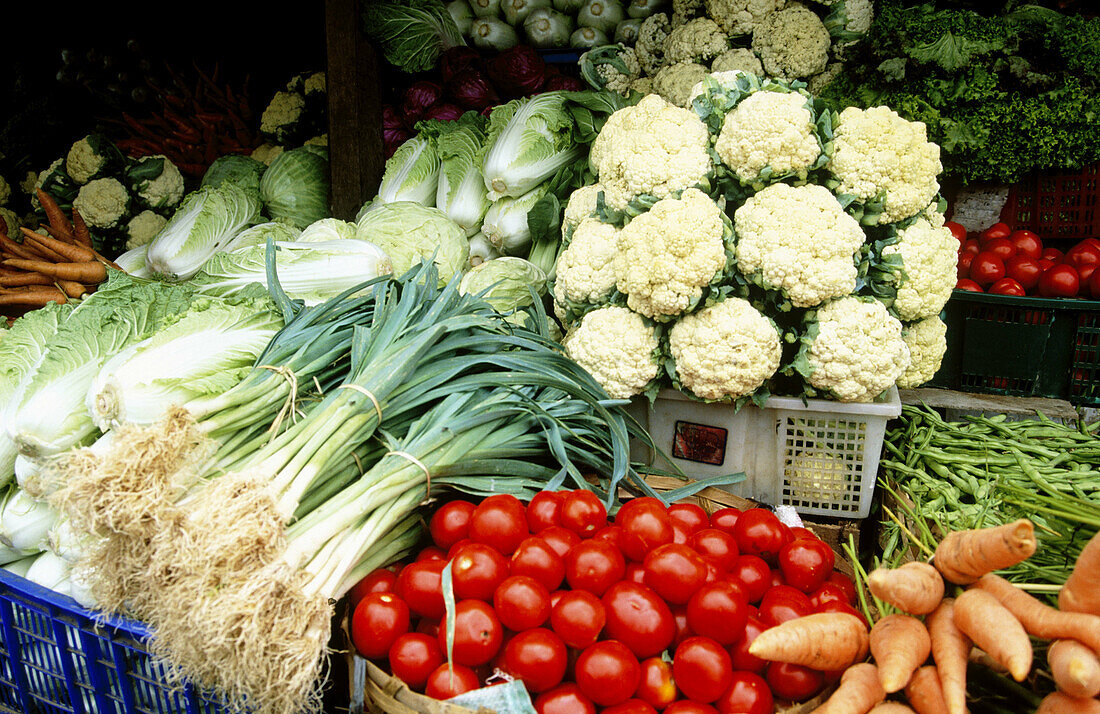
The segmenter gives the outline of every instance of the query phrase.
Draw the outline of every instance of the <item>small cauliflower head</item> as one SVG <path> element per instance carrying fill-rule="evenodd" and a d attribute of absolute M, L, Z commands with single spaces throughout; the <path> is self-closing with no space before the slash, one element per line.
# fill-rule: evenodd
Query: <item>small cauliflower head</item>
<path fill-rule="evenodd" d="M 749 48 L 736 48 L 727 51 L 716 57 L 711 65 L 711 73 L 717 73 L 739 71 L 750 73 L 759 76 L 764 76 L 763 66 L 760 60 Z"/>
<path fill-rule="evenodd" d="M 576 306 L 596 305 L 606 302 L 616 287 L 616 277 L 613 263 L 617 248 L 619 231 L 614 225 L 605 223 L 594 217 L 586 217 L 578 225 L 567 248 L 561 252 L 557 261 L 554 294 L 555 300 L 572 309 Z"/>
<path fill-rule="evenodd" d="M 831 36 L 819 16 L 808 8 L 795 2 L 785 8 L 768 14 L 753 31 L 752 49 L 761 60 L 764 69 L 769 76 L 790 80 L 810 77 L 824 70 L 828 61 Z"/>
<path fill-rule="evenodd" d="M 644 95 L 654 93 L 653 86 L 653 79 L 650 77 L 640 77 L 631 83 L 630 89 Z"/>
<path fill-rule="evenodd" d="M 145 210 L 133 217 L 127 224 L 127 234 L 126 249 L 131 250 L 148 244 L 160 231 L 167 224 L 168 219 L 150 210 Z"/>
<path fill-rule="evenodd" d="M 910 349 L 902 337 L 902 323 L 888 313 L 884 305 L 876 300 L 848 296 L 829 302 L 816 311 L 816 332 L 805 355 L 808 371 L 807 380 L 814 388 L 829 393 L 841 402 L 870 402 L 893 385 L 910 366 Z"/>
<path fill-rule="evenodd" d="M 582 221 L 595 213 L 597 209 L 598 194 L 603 190 L 602 184 L 596 183 L 577 188 L 570 194 L 564 210 L 561 230 L 563 238 L 566 242 Z"/>
<path fill-rule="evenodd" d="M 718 22 L 724 32 L 731 36 L 746 35 L 751 33 L 764 19 L 767 15 L 783 7 L 785 0 L 705 0 L 707 14 Z"/>
<path fill-rule="evenodd" d="M 910 351 L 911 364 L 897 381 L 897 387 L 904 389 L 915 388 L 931 380 L 939 369 L 947 348 L 946 332 L 947 327 L 937 314 L 922 320 L 906 324 L 903 330 L 903 338 Z"/>
<path fill-rule="evenodd" d="M 281 143 L 290 132 L 292 128 L 299 120 L 305 107 L 305 99 L 300 93 L 288 91 L 280 91 L 275 93 L 272 99 L 262 112 L 260 130 L 264 135 L 273 137 Z"/>
<path fill-rule="evenodd" d="M 185 186 L 183 177 L 177 166 L 164 155 L 153 155 L 142 159 L 143 162 L 152 159 L 163 159 L 161 174 L 152 179 L 139 182 L 136 187 L 139 200 L 153 209 L 170 209 L 179 204 L 185 192 Z"/>
<path fill-rule="evenodd" d="M 610 116 L 592 145 L 589 160 L 603 187 L 606 204 L 622 211 L 634 197 L 649 194 L 661 199 L 705 181 L 713 168 L 708 150 L 709 138 L 706 126 L 693 112 L 674 106 L 658 95 L 647 95 L 636 105 L 618 110 Z"/>
<path fill-rule="evenodd" d="M 794 187 L 784 183 L 770 185 L 749 198 L 735 212 L 733 221 L 737 240 L 736 253 L 738 270 L 765 288 L 781 291 L 795 307 L 811 307 L 830 299 L 847 295 L 855 291 L 857 278 L 856 258 L 866 237 L 857 221 L 845 212 L 835 197 L 826 187 L 810 184 Z"/>
<path fill-rule="evenodd" d="M 642 71 L 634 48 L 621 45 L 608 45 L 590 49 L 582 53 L 578 61 L 582 68 L 582 77 L 589 79 L 587 72 L 593 73 L 596 84 L 606 90 L 627 96 L 630 92 L 632 83 L 640 77 Z"/>
<path fill-rule="evenodd" d="M 12 193 L 11 185 L 0 175 L 0 206 L 6 206 L 10 200 Z"/>
<path fill-rule="evenodd" d="M 274 159 L 284 152 L 285 147 L 281 145 L 270 143 L 263 143 L 254 149 L 249 157 L 260 161 L 269 167 Z"/>
<path fill-rule="evenodd" d="M 566 354 L 588 372 L 612 398 L 625 399 L 641 393 L 658 376 L 659 364 L 656 355 L 659 344 L 658 330 L 639 315 L 621 306 L 609 306 L 587 313 L 578 325 L 565 336 L 563 344 Z"/>
<path fill-rule="evenodd" d="M 127 212 L 130 197 L 125 187 L 117 179 L 106 177 L 93 180 L 82 186 L 73 202 L 73 207 L 78 211 L 89 227 L 103 229 L 114 227 Z"/>
<path fill-rule="evenodd" d="M 65 159 L 65 172 L 78 184 L 86 184 L 100 172 L 108 162 L 108 158 L 99 149 L 96 137 L 89 135 L 73 143 L 68 152 Z"/>
<path fill-rule="evenodd" d="M 665 63 L 664 47 L 671 30 L 669 16 L 664 12 L 651 15 L 644 20 L 639 28 L 638 35 L 634 45 L 635 53 L 644 74 L 651 76 L 656 74 Z"/>
<path fill-rule="evenodd" d="M 692 90 L 709 72 L 705 66 L 694 62 L 680 62 L 662 67 L 653 78 L 653 91 L 675 106 L 683 108 L 690 108 L 693 97 Z"/>
<path fill-rule="evenodd" d="M 669 331 L 669 349 L 675 363 L 676 376 L 680 384 L 699 398 L 712 401 L 734 399 L 751 394 L 778 370 L 782 351 L 781 337 L 774 322 L 742 298 L 729 298 L 721 302 L 681 317 Z"/>
<path fill-rule="evenodd" d="M 308 96 L 317 93 L 326 93 L 326 75 L 324 71 L 313 73 L 304 79 L 302 91 L 304 95 Z"/>
<path fill-rule="evenodd" d="M 666 63 L 689 62 L 704 62 L 710 60 L 726 51 L 729 47 L 728 39 L 719 24 L 712 19 L 700 17 L 672 29 L 664 46 Z"/>
<path fill-rule="evenodd" d="M 668 321 L 697 305 L 704 288 L 721 275 L 727 266 L 726 247 L 728 224 L 719 206 L 703 192 L 690 187 L 678 198 L 666 198 L 656 202 L 650 210 L 633 219 L 620 231 L 614 262 L 617 289 L 626 296 L 628 307 L 645 316 L 660 321 Z"/>
<path fill-rule="evenodd" d="M 898 243 L 884 247 L 883 256 L 900 255 L 903 263 L 904 276 L 897 287 L 897 296 L 893 304 L 894 310 L 903 321 L 913 321 L 939 314 L 951 296 L 957 277 L 958 242 L 941 221 L 938 226 L 922 214 L 910 226 L 898 231 Z"/>
<path fill-rule="evenodd" d="M 882 200 L 882 211 L 878 223 L 894 223 L 915 215 L 928 206 L 939 190 L 938 176 L 942 169 L 939 146 L 927 140 L 926 126 L 921 122 L 909 122 L 888 107 L 880 106 L 864 110 L 850 106 L 841 112 L 836 123 L 830 169 L 838 183 L 836 190 L 838 194 L 851 194 L 861 201 Z"/>
<path fill-rule="evenodd" d="M 770 169 L 769 178 L 776 179 L 793 174 L 803 181 L 821 154 L 821 145 L 814 130 L 813 116 L 807 104 L 807 96 L 798 92 L 757 91 L 740 102 L 725 118 L 715 145 L 716 153 L 744 184 L 759 182 L 765 169 Z"/>
<path fill-rule="evenodd" d="M 21 225 L 21 221 L 15 212 L 5 206 L 0 206 L 0 220 L 3 220 L 4 225 L 0 232 L 5 232 L 8 237 L 20 234 L 19 228 Z"/>

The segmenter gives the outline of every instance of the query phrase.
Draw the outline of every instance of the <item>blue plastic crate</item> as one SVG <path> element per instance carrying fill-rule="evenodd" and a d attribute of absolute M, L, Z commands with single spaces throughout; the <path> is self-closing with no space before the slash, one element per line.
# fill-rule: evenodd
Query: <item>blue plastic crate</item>
<path fill-rule="evenodd" d="M 81 607 L 74 599 L 47 589 L 0 568 L 0 712 L 20 714 L 52 713 L 91 714 L 217 714 L 232 711 L 218 696 L 200 692 L 190 685 L 175 687 L 167 685 L 164 668 L 153 660 L 144 644 L 151 633 L 142 623 L 112 616 L 98 623 L 94 613 Z"/>

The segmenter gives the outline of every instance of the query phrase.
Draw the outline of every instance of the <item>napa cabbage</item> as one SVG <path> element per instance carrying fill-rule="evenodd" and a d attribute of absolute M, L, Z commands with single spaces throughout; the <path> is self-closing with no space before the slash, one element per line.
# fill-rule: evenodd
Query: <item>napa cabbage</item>
<path fill-rule="evenodd" d="M 566 107 L 565 93 L 561 91 L 549 91 L 524 99 L 517 99 L 494 108 L 490 114 L 486 145 L 483 151 L 482 174 L 489 199 L 495 201 L 504 196 L 517 197 L 522 196 L 549 179 L 561 168 L 576 161 L 588 152 L 576 141 L 574 119 Z"/>

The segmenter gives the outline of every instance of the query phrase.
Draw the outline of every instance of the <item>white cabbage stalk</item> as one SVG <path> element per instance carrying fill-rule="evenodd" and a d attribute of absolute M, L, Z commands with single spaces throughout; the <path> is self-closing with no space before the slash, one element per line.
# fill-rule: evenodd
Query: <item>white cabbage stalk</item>
<path fill-rule="evenodd" d="M 37 501 L 21 489 L 17 489 L 6 499 L 0 512 L 0 541 L 18 552 L 29 553 L 45 549 L 48 544 L 49 531 L 57 524 L 59 513 L 45 501 Z"/>
<path fill-rule="evenodd" d="M 430 207 L 435 204 L 440 166 L 440 159 L 433 142 L 425 135 L 418 135 L 402 143 L 386 162 L 376 201 L 383 203 L 390 203 L 400 201 L 411 201 Z"/>
<path fill-rule="evenodd" d="M 116 257 L 114 261 L 122 270 L 133 277 L 146 278 L 150 278 L 154 275 L 147 265 L 147 255 L 148 245 L 146 244 L 127 251 Z"/>
<path fill-rule="evenodd" d="M 19 557 L 13 560 L 5 561 L 1 567 L 9 572 L 21 577 L 25 577 L 30 567 L 38 557 L 37 553 L 29 556 Z M 0 560 L 3 560 L 3 551 L 13 552 L 5 546 L 0 547 Z"/>
<path fill-rule="evenodd" d="M 537 8 L 530 13 L 524 21 L 525 33 L 529 43 L 534 47 L 543 49 L 564 47 L 568 44 L 569 38 L 573 30 L 573 22 L 572 18 L 551 8 Z"/>
<path fill-rule="evenodd" d="M 86 359 L 73 366 L 70 371 L 53 371 L 51 379 L 25 383 L 13 405 L 15 411 L 8 424 L 9 432 L 22 454 L 34 458 L 60 453 L 92 436 L 96 429 L 84 407 L 84 394 L 100 368 L 103 355 L 91 352 Z"/>
<path fill-rule="evenodd" d="M 264 245 L 269 236 L 276 241 L 294 241 L 299 239 L 302 230 L 282 221 L 272 221 L 251 226 L 241 231 L 225 246 L 224 250 L 229 252 L 252 245 Z"/>
<path fill-rule="evenodd" d="M 47 537 L 47 548 L 68 562 L 74 564 L 81 560 L 87 552 L 90 546 L 96 542 L 97 537 L 87 532 L 75 528 L 68 518 L 61 517 L 50 531 Z"/>
<path fill-rule="evenodd" d="M 469 4 L 475 17 L 490 17 L 495 18 L 499 16 L 501 11 L 501 0 L 470 0 Z"/>
<path fill-rule="evenodd" d="M 542 8 L 548 8 L 552 5 L 551 0 L 502 0 L 501 7 L 504 21 L 510 25 L 515 26 L 522 24 L 525 20 L 535 9 Z"/>
<path fill-rule="evenodd" d="M 487 213 L 481 229 L 492 245 L 506 255 L 526 255 L 531 243 L 531 236 L 527 216 L 529 211 L 546 192 L 544 187 L 540 187 L 519 198 L 502 198 L 494 202 Z"/>
<path fill-rule="evenodd" d="M 325 218 L 311 224 L 304 229 L 297 238 L 297 242 L 312 243 L 343 239 L 356 239 L 358 229 L 355 223 L 333 218 Z"/>
<path fill-rule="evenodd" d="M 83 567 L 75 567 L 70 564 L 70 570 L 68 582 L 68 594 L 82 607 L 89 610 L 99 609 L 99 604 L 92 594 L 89 581 L 90 575 Z"/>
<path fill-rule="evenodd" d="M 441 161 L 435 204 L 449 218 L 464 229 L 468 237 L 478 232 L 483 218 L 490 205 L 477 157 L 485 141 L 485 135 L 476 122 L 463 118 L 453 122 L 447 122 L 438 140 L 438 149 Z"/>
<path fill-rule="evenodd" d="M 494 17 L 477 17 L 470 23 L 469 36 L 475 47 L 485 50 L 503 51 L 519 44 L 519 36 L 513 27 L 501 19 Z"/>
<path fill-rule="evenodd" d="M 468 268 L 472 269 L 484 263 L 484 262 L 498 258 L 500 254 L 499 250 L 491 243 L 484 233 L 479 232 L 470 238 L 469 242 L 470 248 L 470 252 L 468 262 Z"/>
<path fill-rule="evenodd" d="M 30 488 L 34 490 L 39 490 L 39 486 L 38 479 L 42 471 L 42 465 L 40 461 L 28 457 L 21 454 L 15 459 L 14 466 L 14 474 L 16 483 L 20 489 L 25 489 Z"/>
<path fill-rule="evenodd" d="M 70 566 L 66 561 L 49 551 L 44 551 L 35 559 L 26 572 L 25 578 L 45 588 L 64 594 L 69 595 L 68 581 L 70 576 Z"/>
<path fill-rule="evenodd" d="M 574 137 L 574 120 L 565 107 L 565 92 L 550 91 L 525 99 L 516 100 L 494 108 L 491 114 L 482 172 L 490 200 L 496 200 L 505 196 L 517 197 L 525 195 L 550 178 L 561 168 L 576 161 L 586 154 L 586 148 L 577 144 Z"/>

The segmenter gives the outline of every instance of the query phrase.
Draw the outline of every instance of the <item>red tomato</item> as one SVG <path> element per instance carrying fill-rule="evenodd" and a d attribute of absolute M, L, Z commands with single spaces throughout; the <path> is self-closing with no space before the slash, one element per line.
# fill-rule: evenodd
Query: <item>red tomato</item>
<path fill-rule="evenodd" d="M 621 580 L 625 572 L 625 563 L 622 553 L 606 541 L 597 541 L 590 539 L 579 543 L 570 550 L 566 557 L 566 580 L 573 590 L 585 590 L 600 597 L 611 585 Z"/>
<path fill-rule="evenodd" d="M 595 493 L 584 489 L 578 489 L 566 493 L 562 502 L 561 517 L 562 526 L 577 533 L 582 539 L 591 537 L 595 532 L 607 525 L 607 510 L 603 503 Z"/>
<path fill-rule="evenodd" d="M 468 538 L 464 538 L 451 546 L 448 550 L 446 559 L 449 561 L 454 559 L 460 549 L 465 546 L 474 542 Z"/>
<path fill-rule="evenodd" d="M 439 700 L 445 700 L 476 689 L 480 688 L 480 683 L 477 673 L 469 667 L 451 663 L 443 663 L 428 676 L 424 692 L 426 696 Z"/>
<path fill-rule="evenodd" d="M 412 563 L 402 569 L 397 578 L 395 592 L 408 606 L 412 613 L 431 619 L 440 619 L 445 611 L 442 589 L 442 571 L 445 565 L 444 561 L 421 561 Z"/>
<path fill-rule="evenodd" d="M 793 527 L 790 530 L 794 540 L 804 539 L 813 540 L 820 540 L 816 534 L 810 529 L 803 526 Z"/>
<path fill-rule="evenodd" d="M 509 572 L 513 575 L 525 575 L 533 578 L 538 581 L 548 590 L 552 591 L 558 588 L 564 580 L 565 570 L 564 560 L 545 539 L 535 536 L 531 536 L 520 543 L 511 556 L 509 567 Z"/>
<path fill-rule="evenodd" d="M 989 252 L 1006 262 L 1017 254 L 1016 245 L 1006 238 L 995 238 L 986 242 L 983 247 L 983 252 Z"/>
<path fill-rule="evenodd" d="M 990 240 L 998 238 L 1008 238 L 1012 232 L 1011 227 L 1002 222 L 997 222 L 979 234 L 979 239 L 983 246 Z"/>
<path fill-rule="evenodd" d="M 959 250 L 964 253 L 970 253 L 976 255 L 981 251 L 981 244 L 978 239 L 972 238 L 968 238 L 962 245 Z"/>
<path fill-rule="evenodd" d="M 965 227 L 959 223 L 952 221 L 946 221 L 944 226 L 950 230 L 952 234 L 958 241 L 961 245 L 966 240 L 967 236 L 967 231 Z"/>
<path fill-rule="evenodd" d="M 674 543 L 668 543 L 655 548 L 647 554 L 644 561 L 645 575 L 645 584 L 670 604 L 685 604 L 705 581 L 707 574 L 706 563 L 699 554 L 687 546 Z"/>
<path fill-rule="evenodd" d="M 583 649 L 597 640 L 606 623 L 606 612 L 602 601 L 591 593 L 582 590 L 566 591 L 550 611 L 550 627 L 570 648 Z"/>
<path fill-rule="evenodd" d="M 816 612 L 825 603 L 834 601 L 849 604 L 847 592 L 840 586 L 831 582 L 825 582 L 822 586 L 810 594 L 811 605 Z"/>
<path fill-rule="evenodd" d="M 738 670 L 750 671 L 760 674 L 764 673 L 768 662 L 749 653 L 749 647 L 759 634 L 770 627 L 770 624 L 765 623 L 756 616 L 748 616 L 743 634 L 729 649 L 733 669 Z"/>
<path fill-rule="evenodd" d="M 577 534 L 561 526 L 549 526 L 539 532 L 537 536 L 548 543 L 560 557 L 564 559 L 569 552 L 581 539 Z"/>
<path fill-rule="evenodd" d="M 479 600 L 461 600 L 454 605 L 454 637 L 451 656 L 453 662 L 466 666 L 475 667 L 489 662 L 501 647 L 504 633 L 502 623 L 494 609 L 486 602 Z M 441 648 L 446 653 L 446 640 L 447 618 L 445 614 L 439 626 L 438 641 Z"/>
<path fill-rule="evenodd" d="M 709 584 L 717 581 L 721 579 L 726 579 L 728 573 L 720 568 L 712 558 L 704 556 L 703 558 L 707 571 L 704 584 Z"/>
<path fill-rule="evenodd" d="M 373 592 L 394 592 L 397 576 L 391 570 L 384 568 L 378 568 L 369 573 L 353 586 L 348 595 L 350 608 L 353 610 L 360 600 L 366 595 Z"/>
<path fill-rule="evenodd" d="M 495 494 L 484 499 L 475 509 L 470 518 L 469 537 L 476 542 L 485 543 L 494 547 L 506 556 L 511 554 L 522 540 L 530 535 L 526 517 L 526 509 L 519 499 L 509 494 Z"/>
<path fill-rule="evenodd" d="M 675 623 L 669 606 L 655 591 L 643 585 L 622 581 L 612 585 L 601 598 L 606 614 L 605 637 L 618 641 L 641 659 L 659 654 L 671 644 L 675 635 Z"/>
<path fill-rule="evenodd" d="M 788 585 L 783 576 L 782 571 L 777 568 L 771 570 L 770 588 L 773 588 L 780 585 Z"/>
<path fill-rule="evenodd" d="M 719 714 L 718 710 L 711 705 L 684 699 L 675 701 L 664 710 L 664 714 Z"/>
<path fill-rule="evenodd" d="M 1100 267 L 1100 263 L 1094 264 L 1086 264 L 1078 268 L 1078 273 L 1081 285 L 1085 286 L 1090 279 L 1092 274 Z"/>
<path fill-rule="evenodd" d="M 592 535 L 592 539 L 604 540 L 621 550 L 622 540 L 622 527 L 615 525 L 607 525 Z"/>
<path fill-rule="evenodd" d="M 429 676 L 446 659 L 435 637 L 426 634 L 413 632 L 400 635 L 392 644 L 387 655 L 392 674 L 401 680 L 412 689 L 419 692 L 423 690 Z"/>
<path fill-rule="evenodd" d="M 645 571 L 643 565 L 637 562 L 631 561 L 626 564 L 626 568 L 623 579 L 627 581 L 634 582 L 640 584 L 644 584 L 644 577 Z"/>
<path fill-rule="evenodd" d="M 1016 246 L 1017 254 L 1026 256 L 1038 260 L 1042 255 L 1043 246 L 1041 240 L 1037 234 L 1025 229 L 1020 229 L 1010 233 L 1009 240 Z"/>
<path fill-rule="evenodd" d="M 835 561 L 835 555 L 829 545 L 816 538 L 791 541 L 781 550 L 778 559 L 785 581 L 805 593 L 809 593 L 819 588 L 824 582 L 833 569 Z"/>
<path fill-rule="evenodd" d="M 726 507 L 718 510 L 711 514 L 710 519 L 710 525 L 713 527 L 733 535 L 734 527 L 742 510 L 732 507 Z"/>
<path fill-rule="evenodd" d="M 983 287 L 987 287 L 1005 276 L 1005 267 L 1003 259 L 997 255 L 984 250 L 974 258 L 970 268 L 969 277 Z"/>
<path fill-rule="evenodd" d="M 505 662 L 508 673 L 521 680 L 529 691 L 537 693 L 546 691 L 561 683 L 566 670 L 567 658 L 566 646 L 556 634 L 545 628 L 537 627 L 517 633 L 508 643 L 505 649 Z"/>
<path fill-rule="evenodd" d="M 740 553 L 756 555 L 764 559 L 769 565 L 774 564 L 779 551 L 791 538 L 789 532 L 784 530 L 776 514 L 767 508 L 753 508 L 745 511 L 740 515 L 734 530 L 734 534 Z"/>
<path fill-rule="evenodd" d="M 688 624 L 694 633 L 710 638 L 723 645 L 731 645 L 744 634 L 744 630 L 749 614 L 749 606 L 743 590 L 728 581 L 719 581 L 702 586 L 692 597 L 687 604 L 687 614 Z"/>
<path fill-rule="evenodd" d="M 674 635 L 673 640 L 670 646 L 673 650 L 685 639 L 695 634 L 691 629 L 688 623 L 686 605 L 677 605 L 670 608 L 673 617 L 674 627 Z"/>
<path fill-rule="evenodd" d="M 353 643 L 360 654 L 367 659 L 378 659 L 386 657 L 392 644 L 399 636 L 408 632 L 410 623 L 410 609 L 404 601 L 393 593 L 369 593 L 360 600 L 352 614 L 351 621 L 351 634 Z"/>
<path fill-rule="evenodd" d="M 732 682 L 715 704 L 720 714 L 772 714 L 774 710 L 774 697 L 765 679 L 758 674 L 750 672 L 737 671 L 732 673 Z"/>
<path fill-rule="evenodd" d="M 1045 247 L 1042 252 L 1040 259 L 1052 260 L 1055 264 L 1061 263 L 1064 258 L 1064 252 L 1056 248 L 1050 247 Z"/>
<path fill-rule="evenodd" d="M 626 701 L 616 705 L 602 709 L 600 714 L 657 714 L 657 710 L 645 701 L 635 698 L 631 698 Z"/>
<path fill-rule="evenodd" d="M 672 525 L 673 531 L 673 543 L 681 545 L 686 545 L 690 538 L 690 533 L 682 524 L 674 522 Z"/>
<path fill-rule="evenodd" d="M 971 265 L 976 254 L 968 252 L 960 252 L 958 258 L 956 276 L 959 280 L 968 278 Z"/>
<path fill-rule="evenodd" d="M 561 507 L 565 495 L 561 492 L 544 490 L 535 494 L 527 505 L 526 510 L 526 518 L 530 532 L 536 535 L 549 526 L 561 526 Z"/>
<path fill-rule="evenodd" d="M 955 289 L 981 293 L 984 292 L 981 286 L 972 280 L 968 279 L 957 280 Z"/>
<path fill-rule="evenodd" d="M 854 583 L 850 577 L 834 569 L 834 571 L 827 577 L 826 582 L 840 587 L 844 592 L 850 605 L 854 605 L 857 600 L 857 592 Z"/>
<path fill-rule="evenodd" d="M 494 548 L 487 544 L 471 542 L 460 547 L 453 557 L 451 568 L 453 590 L 457 600 L 474 599 L 490 601 L 498 585 L 508 576 L 510 571 L 508 559 Z"/>
<path fill-rule="evenodd" d="M 1078 269 L 1083 265 L 1100 263 L 1100 249 L 1094 243 L 1087 241 L 1081 241 L 1076 244 L 1065 253 L 1063 262 Z"/>
<path fill-rule="evenodd" d="M 1036 286 L 1042 271 L 1039 260 L 1026 255 L 1017 255 L 1006 263 L 1006 276 L 1015 280 L 1026 290 L 1030 290 Z"/>
<path fill-rule="evenodd" d="M 670 520 L 675 524 L 679 523 L 689 535 L 709 525 L 709 518 L 705 510 L 697 504 L 689 502 L 679 502 L 670 505 L 667 510 Z"/>
<path fill-rule="evenodd" d="M 625 701 L 631 697 L 636 690 L 641 677 L 641 669 L 637 658 L 624 644 L 613 639 L 598 641 L 581 652 L 576 661 L 574 669 L 575 680 L 583 693 L 599 706 L 611 706 Z"/>
<path fill-rule="evenodd" d="M 663 710 L 676 699 L 678 693 L 673 676 L 672 664 L 659 657 L 650 657 L 640 662 L 641 676 L 639 684 L 634 696 L 659 710 Z"/>
<path fill-rule="evenodd" d="M 1044 297 L 1076 297 L 1080 287 L 1080 279 L 1076 269 L 1067 264 L 1061 264 L 1052 267 L 1041 275 L 1038 286 L 1038 293 Z"/>
<path fill-rule="evenodd" d="M 439 621 L 426 618 L 419 618 L 414 629 L 415 632 L 428 635 L 434 638 L 438 635 L 439 625 Z"/>
<path fill-rule="evenodd" d="M 470 518 L 475 509 L 475 504 L 464 500 L 452 500 L 442 505 L 434 512 L 429 521 L 429 532 L 434 543 L 443 550 L 447 550 L 458 541 L 468 537 Z"/>
<path fill-rule="evenodd" d="M 592 700 L 585 695 L 577 684 L 573 682 L 563 682 L 557 686 L 538 695 L 535 700 L 534 704 L 537 714 L 596 714 L 596 708 Z"/>
<path fill-rule="evenodd" d="M 729 653 L 719 644 L 709 637 L 695 636 L 687 639 L 676 648 L 673 660 L 673 674 L 676 685 L 687 698 L 708 703 L 717 700 L 730 685 L 732 681 L 732 671 Z"/>
<path fill-rule="evenodd" d="M 772 588 L 764 595 L 759 607 L 760 617 L 766 624 L 777 625 L 788 620 L 795 619 L 812 613 L 813 609 L 808 597 L 800 591 L 788 585 L 781 585 Z"/>
<path fill-rule="evenodd" d="M 650 550 L 661 545 L 673 542 L 674 536 L 673 525 L 664 506 L 658 499 L 650 497 L 641 497 L 627 502 L 615 516 L 615 523 L 623 528 L 622 539 L 622 550 L 627 559 L 642 562 Z"/>
<path fill-rule="evenodd" d="M 732 581 L 741 586 L 747 598 L 750 603 L 758 603 L 770 587 L 771 571 L 766 561 L 756 555 L 743 554 L 738 557 L 729 571 Z"/>
<path fill-rule="evenodd" d="M 991 285 L 988 293 L 995 294 L 1015 296 L 1025 296 L 1026 292 L 1024 288 L 1019 282 L 1012 278 L 1008 277 L 999 280 Z"/>
<path fill-rule="evenodd" d="M 418 553 L 415 559 L 416 561 L 433 560 L 439 560 L 446 563 L 447 559 L 445 551 L 437 546 L 426 546 Z"/>
<path fill-rule="evenodd" d="M 733 566 L 739 555 L 736 539 L 730 534 L 725 531 L 708 526 L 697 531 L 692 535 L 690 546 L 701 555 L 716 563 L 721 571 L 726 572 Z"/>
<path fill-rule="evenodd" d="M 867 619 L 861 611 L 852 606 L 842 602 L 832 601 L 823 602 L 820 607 L 815 610 L 818 612 L 843 612 L 858 617 L 863 623 L 869 627 Z"/>
<path fill-rule="evenodd" d="M 782 699 L 794 701 L 804 701 L 811 698 L 820 692 L 824 686 L 825 678 L 823 673 L 800 665 L 778 662 L 774 662 L 768 665 L 765 678 L 774 695 Z"/>
<path fill-rule="evenodd" d="M 507 578 L 498 586 L 493 596 L 493 606 L 502 624 L 513 631 L 520 631 L 541 626 L 549 619 L 551 606 L 549 590 L 530 576 L 516 575 Z"/>

